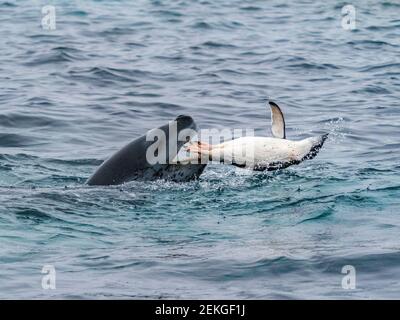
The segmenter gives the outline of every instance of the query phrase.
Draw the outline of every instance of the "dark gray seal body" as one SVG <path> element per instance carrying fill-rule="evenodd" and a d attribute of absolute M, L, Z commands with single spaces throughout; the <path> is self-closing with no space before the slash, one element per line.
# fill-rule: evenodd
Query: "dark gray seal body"
<path fill-rule="evenodd" d="M 152 181 L 160 179 L 181 182 L 197 179 L 201 174 L 207 164 L 184 164 L 174 163 L 173 160 L 183 145 L 192 138 L 195 133 L 196 125 L 193 119 L 189 116 L 181 115 L 174 120 L 163 126 L 156 129 L 151 130 L 144 135 L 136 139 L 128 144 L 105 161 L 86 182 L 89 185 L 119 185 L 133 180 L 148 181 Z M 158 157 L 163 158 L 164 155 L 167 160 L 158 162 L 153 159 Z"/>

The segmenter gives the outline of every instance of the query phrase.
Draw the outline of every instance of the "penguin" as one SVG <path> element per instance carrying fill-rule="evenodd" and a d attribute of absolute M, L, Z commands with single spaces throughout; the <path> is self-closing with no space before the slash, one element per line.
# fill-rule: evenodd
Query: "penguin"
<path fill-rule="evenodd" d="M 317 155 L 327 138 L 328 134 L 310 137 L 302 140 L 292 140 L 286 139 L 285 121 L 283 113 L 280 107 L 273 101 L 268 102 L 271 112 L 271 131 L 273 137 L 253 136 L 242 137 L 217 144 L 212 145 L 201 141 L 185 146 L 186 151 L 189 152 L 191 158 L 196 160 L 201 159 L 201 163 L 216 162 L 233 165 L 238 167 L 250 169 L 257 171 L 271 171 L 286 168 L 292 165 L 296 165 L 306 160 L 312 159 Z"/>

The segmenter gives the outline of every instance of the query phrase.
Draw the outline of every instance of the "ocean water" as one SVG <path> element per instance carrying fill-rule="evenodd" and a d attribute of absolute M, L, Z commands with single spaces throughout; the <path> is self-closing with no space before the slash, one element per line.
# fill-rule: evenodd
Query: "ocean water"
<path fill-rule="evenodd" d="M 8 1 L 0 2 L 0 298 L 27 299 L 129 298 L 338 299 L 400 298 L 400 5 L 398 1 L 353 1 L 356 11 L 356 30 L 342 29 L 342 7 L 348 2 L 326 1 L 189 0 L 89 1 Z M 254 129 L 258 135 L 270 135 L 269 111 L 266 105 L 268 97 L 277 102 L 285 112 L 288 138 L 297 139 L 328 132 L 330 136 L 320 153 L 314 160 L 276 172 L 251 174 L 230 166 L 210 165 L 198 181 L 186 183 L 158 182 L 135 182 L 113 187 L 87 187 L 84 182 L 102 161 L 129 141 L 181 114 L 192 115 L 200 128 Z M 42 7 L 50 4 L 56 7 L 56 30 L 42 29 Z M 56 272 L 56 288 L 47 290 L 42 288 L 42 267 L 52 265 Z M 354 267 L 356 288 L 344 289 L 342 268 L 347 265 Z"/>

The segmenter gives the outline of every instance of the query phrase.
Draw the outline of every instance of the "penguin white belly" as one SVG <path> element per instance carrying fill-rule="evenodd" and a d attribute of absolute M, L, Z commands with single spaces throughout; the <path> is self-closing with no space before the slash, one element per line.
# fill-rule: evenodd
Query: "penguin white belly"
<path fill-rule="evenodd" d="M 268 166 L 269 164 L 282 163 L 287 163 L 301 160 L 305 154 L 309 151 L 308 143 L 304 143 L 305 140 L 299 141 L 295 141 L 266 137 L 243 137 L 223 143 L 212 149 L 218 151 L 217 155 L 221 161 L 227 162 L 244 167 Z"/>

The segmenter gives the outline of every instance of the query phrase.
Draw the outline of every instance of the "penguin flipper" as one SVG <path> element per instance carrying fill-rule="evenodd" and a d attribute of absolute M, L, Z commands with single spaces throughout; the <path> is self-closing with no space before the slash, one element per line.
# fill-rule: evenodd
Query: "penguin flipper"
<path fill-rule="evenodd" d="M 271 128 L 272 134 L 275 138 L 286 139 L 285 126 L 285 122 L 283 114 L 279 106 L 275 103 L 269 100 L 269 104 L 271 109 Z"/>

